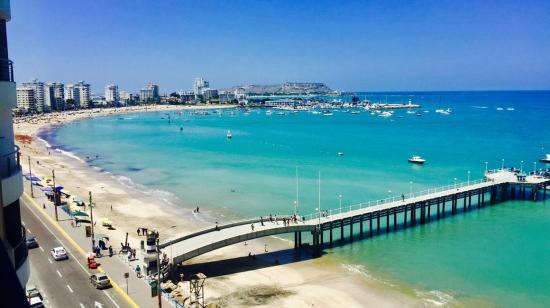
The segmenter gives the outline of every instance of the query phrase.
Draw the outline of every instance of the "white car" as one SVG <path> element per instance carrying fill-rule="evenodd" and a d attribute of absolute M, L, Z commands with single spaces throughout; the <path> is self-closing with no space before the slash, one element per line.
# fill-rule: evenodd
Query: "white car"
<path fill-rule="evenodd" d="M 51 254 L 52 256 L 56 261 L 68 259 L 68 255 L 66 251 L 63 247 L 56 247 L 51 250 Z"/>
<path fill-rule="evenodd" d="M 43 300 L 42 296 L 36 286 L 32 285 L 28 287 L 27 288 L 27 298 L 29 305 L 29 307 L 33 308 L 44 307 Z"/>

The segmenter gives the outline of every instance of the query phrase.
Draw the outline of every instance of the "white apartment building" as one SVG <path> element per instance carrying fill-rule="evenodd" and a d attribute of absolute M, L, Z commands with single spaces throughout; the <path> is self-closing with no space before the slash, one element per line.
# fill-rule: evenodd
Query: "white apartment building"
<path fill-rule="evenodd" d="M 77 106 L 81 108 L 88 108 L 91 102 L 90 93 L 90 85 L 86 83 L 83 82 L 85 81 L 80 81 L 74 85 L 74 90 L 73 94 L 76 105 Z"/>
<path fill-rule="evenodd" d="M 118 88 L 118 86 L 114 84 L 110 84 L 105 86 L 105 101 L 112 104 L 114 103 L 118 103 L 120 100 Z"/>
<path fill-rule="evenodd" d="M 205 88 L 209 88 L 209 82 L 200 77 L 201 78 L 195 78 L 193 82 L 193 91 L 195 95 L 195 96 L 202 95 Z"/>
<path fill-rule="evenodd" d="M 16 90 L 17 107 L 21 109 L 23 109 L 27 112 L 33 113 L 37 112 L 36 104 L 36 100 L 34 88 L 25 86 L 21 86 L 23 87 L 17 87 Z"/>
<path fill-rule="evenodd" d="M 39 81 L 38 79 L 34 79 L 33 81 L 27 82 L 22 83 L 22 87 L 25 87 L 34 89 L 35 105 L 36 112 L 41 112 L 50 111 L 50 106 L 46 104 L 45 100 L 44 89 L 44 83 Z"/>

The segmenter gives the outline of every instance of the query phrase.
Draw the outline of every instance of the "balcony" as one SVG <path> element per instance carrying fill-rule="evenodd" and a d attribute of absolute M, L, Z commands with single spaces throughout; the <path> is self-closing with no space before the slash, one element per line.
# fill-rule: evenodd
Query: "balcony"
<path fill-rule="evenodd" d="M 11 60 L 7 59 L 0 59 L 0 81 L 7 81 L 14 82 L 14 76 L 13 63 Z"/>
<path fill-rule="evenodd" d="M 0 155 L 0 179 L 4 179 L 13 175 L 21 170 L 20 161 L 20 151 L 18 146 L 14 144 L 14 150 L 6 154 Z"/>

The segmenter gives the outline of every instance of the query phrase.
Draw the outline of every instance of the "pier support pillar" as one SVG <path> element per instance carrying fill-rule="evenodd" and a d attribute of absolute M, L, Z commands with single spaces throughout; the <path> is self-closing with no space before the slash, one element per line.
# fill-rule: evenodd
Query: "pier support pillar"
<path fill-rule="evenodd" d="M 543 200 L 546 200 L 547 188 L 547 183 L 543 183 Z"/>
<path fill-rule="evenodd" d="M 407 225 L 407 206 L 404 206 L 404 211 L 403 209 L 404 217 L 403 224 L 403 228 L 406 229 Z"/>
<path fill-rule="evenodd" d="M 294 232 L 294 249 L 297 250 L 298 248 L 298 232 Z"/>
<path fill-rule="evenodd" d="M 442 210 L 441 217 L 444 218 L 445 216 L 445 205 L 446 201 L 444 196 L 442 202 Z"/>
<path fill-rule="evenodd" d="M 472 193 L 470 190 L 468 193 L 468 209 L 471 209 L 471 201 Z"/>
<path fill-rule="evenodd" d="M 429 201 L 427 204 L 427 221 L 430 222 L 431 220 L 431 205 L 432 205 Z"/>
<path fill-rule="evenodd" d="M 394 215 L 393 219 L 394 217 L 393 222 L 393 229 L 396 230 L 397 230 L 397 216 L 396 209 L 394 209 L 394 210 L 393 216 Z"/>
<path fill-rule="evenodd" d="M 440 201 L 438 198 L 437 205 L 437 218 L 439 221 L 440 217 Z"/>
<path fill-rule="evenodd" d="M 485 192 L 483 188 L 481 191 L 481 206 L 484 207 L 485 203 Z"/>
<path fill-rule="evenodd" d="M 332 248 L 333 244 L 333 224 L 331 221 L 330 225 L 329 236 L 330 245 Z"/>
<path fill-rule="evenodd" d="M 423 203 L 421 203 L 420 206 L 420 213 L 421 217 L 420 218 L 420 222 L 421 224 L 425 224 L 425 207 Z"/>
<path fill-rule="evenodd" d="M 415 226 L 416 222 L 416 204 L 414 203 L 412 204 L 411 205 L 411 226 Z"/>
<path fill-rule="evenodd" d="M 390 229 L 390 223 L 389 225 L 390 219 L 390 214 L 389 210 L 390 209 L 386 210 L 386 233 L 389 233 Z"/>
<path fill-rule="evenodd" d="M 344 241 L 344 235 L 345 237 L 344 230 L 344 220 L 342 220 L 344 219 L 340 220 L 341 226 L 340 224 L 341 233 L 340 231 L 341 236 L 340 240 L 342 244 Z"/>
<path fill-rule="evenodd" d="M 377 212 L 377 235 L 380 234 L 380 213 L 382 212 L 378 211 Z"/>
<path fill-rule="evenodd" d="M 298 232 L 298 248 L 301 248 L 302 246 L 302 232 L 300 232 L 302 231 Z"/>
<path fill-rule="evenodd" d="M 350 242 L 353 242 L 353 219 L 354 218 L 350 217 Z"/>
<path fill-rule="evenodd" d="M 466 195 L 464 195 L 463 204 L 463 212 L 465 213 L 467 209 L 467 200 Z"/>
<path fill-rule="evenodd" d="M 372 218 L 373 213 L 371 212 L 369 215 L 369 236 L 372 237 L 373 235 L 373 231 L 372 222 L 373 216 Z"/>
<path fill-rule="evenodd" d="M 363 238 L 363 233 L 364 235 L 363 229 L 364 227 L 363 226 L 364 218 L 362 214 L 360 217 L 360 238 Z"/>

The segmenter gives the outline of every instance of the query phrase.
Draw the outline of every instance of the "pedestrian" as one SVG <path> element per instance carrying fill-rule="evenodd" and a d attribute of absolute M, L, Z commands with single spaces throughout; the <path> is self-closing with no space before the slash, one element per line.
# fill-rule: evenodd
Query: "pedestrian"
<path fill-rule="evenodd" d="M 135 271 L 136 271 L 137 278 L 141 278 L 141 269 L 139 263 L 136 267 Z"/>
<path fill-rule="evenodd" d="M 220 230 L 218 224 L 218 223 L 216 220 L 215 226 L 215 230 L 218 231 Z"/>
<path fill-rule="evenodd" d="M 112 207 L 112 203 L 110 206 L 110 207 L 111 212 L 113 208 Z"/>
<path fill-rule="evenodd" d="M 127 257 L 129 262 L 131 261 L 132 253 L 131 251 L 128 251 L 128 253 Z"/>
<path fill-rule="evenodd" d="M 196 213 L 197 213 L 201 212 L 198 210 L 200 210 L 198 205 L 196 208 Z"/>
<path fill-rule="evenodd" d="M 109 257 L 112 257 L 113 255 L 113 251 L 112 246 L 109 246 L 108 251 L 109 249 Z"/>
<path fill-rule="evenodd" d="M 138 228 L 137 231 L 138 236 L 140 236 L 140 228 Z"/>
<path fill-rule="evenodd" d="M 43 209 L 46 209 L 45 203 L 43 203 Z"/>
<path fill-rule="evenodd" d="M 251 228 L 253 232 L 254 230 L 254 224 L 251 224 Z"/>
<path fill-rule="evenodd" d="M 133 249 L 132 252 L 132 258 L 135 259 L 136 257 L 136 249 Z"/>
<path fill-rule="evenodd" d="M 405 199 L 404 194 L 402 194 L 402 200 L 404 203 Z"/>
<path fill-rule="evenodd" d="M 264 226 L 263 219 L 262 215 L 260 218 L 261 220 L 261 226 Z"/>

